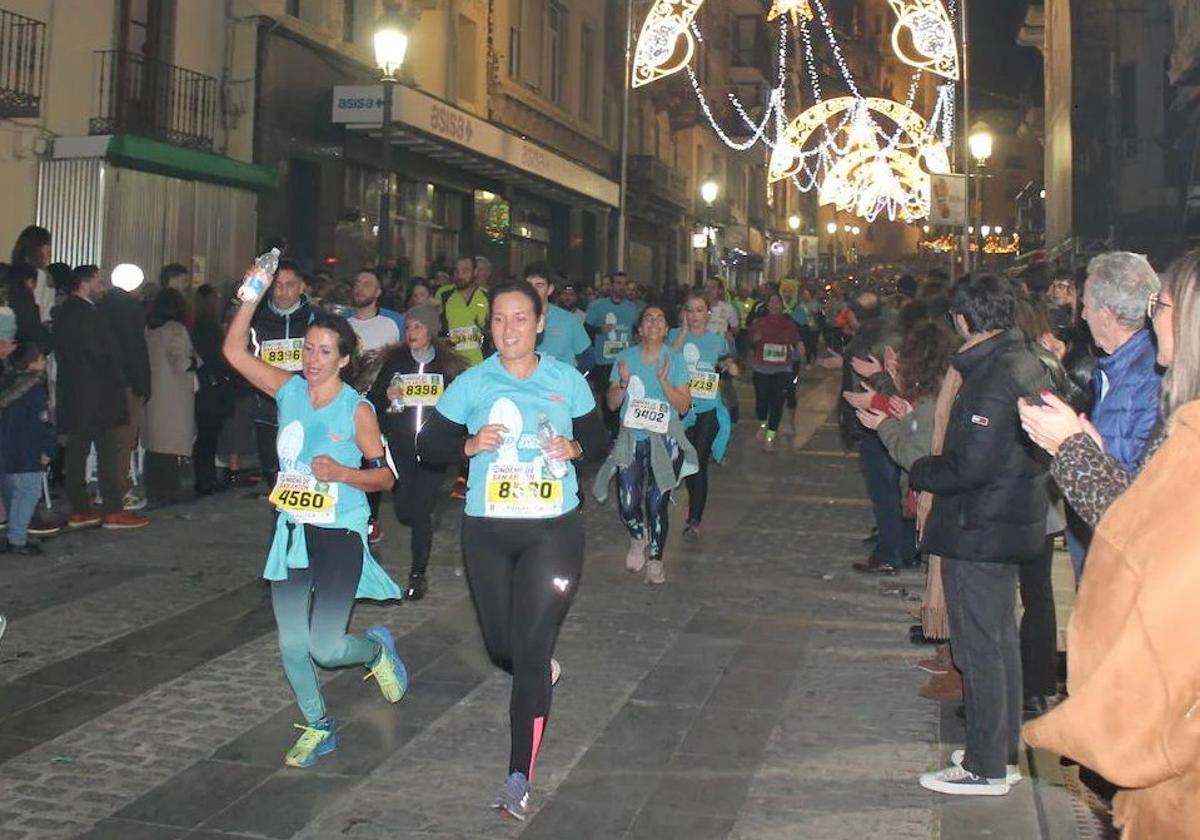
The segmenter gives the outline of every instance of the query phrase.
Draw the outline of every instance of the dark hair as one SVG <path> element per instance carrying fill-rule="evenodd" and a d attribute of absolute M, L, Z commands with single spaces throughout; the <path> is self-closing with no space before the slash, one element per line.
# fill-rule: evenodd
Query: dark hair
<path fill-rule="evenodd" d="M 210 321 L 219 325 L 221 321 L 221 314 L 220 297 L 213 286 L 206 283 L 196 289 L 193 301 L 193 306 L 197 322 L 204 320 Z"/>
<path fill-rule="evenodd" d="M 35 268 L 28 264 L 15 264 L 9 267 L 5 280 L 7 284 L 10 288 L 18 286 L 24 288 L 29 280 L 36 280 L 37 272 Z"/>
<path fill-rule="evenodd" d="M 177 277 L 186 276 L 190 273 L 186 267 L 178 263 L 170 263 L 165 265 L 161 268 L 159 273 L 158 282 L 161 287 L 166 287 L 170 286 L 172 280 Z"/>
<path fill-rule="evenodd" d="M 19 264 L 32 265 L 35 255 L 45 246 L 51 244 L 51 234 L 46 228 L 35 225 L 29 225 L 20 232 L 12 249 L 11 262 L 14 266 Z"/>
<path fill-rule="evenodd" d="M 287 253 L 289 243 L 286 237 L 282 235 L 274 235 L 267 238 L 264 243 L 260 253 L 265 253 L 274 248 L 279 250 L 281 254 Z"/>
<path fill-rule="evenodd" d="M 471 263 L 473 271 L 477 266 L 477 262 L 475 257 L 470 255 L 460 255 L 455 258 L 455 268 L 459 262 L 464 261 L 468 261 Z"/>
<path fill-rule="evenodd" d="M 651 310 L 658 310 L 665 320 L 669 319 L 666 309 L 656 303 L 652 303 L 645 306 L 638 315 L 633 328 L 633 339 L 636 343 L 640 343 L 641 339 L 641 329 L 647 313 Z"/>
<path fill-rule="evenodd" d="M 316 310 L 307 331 L 315 329 L 324 329 L 333 332 L 337 337 L 337 347 L 339 358 L 349 358 L 349 363 L 340 370 L 340 377 L 344 382 L 351 383 L 356 382 L 360 365 L 358 354 L 358 337 L 348 322 L 344 317 L 322 310 Z"/>
<path fill-rule="evenodd" d="M 1043 336 L 1054 332 L 1049 313 L 1049 309 L 1042 297 L 1033 297 L 1026 292 L 1017 296 L 1014 316 L 1015 324 L 1029 341 L 1036 342 Z"/>
<path fill-rule="evenodd" d="M 936 394 L 950 363 L 950 358 L 960 344 L 958 337 L 947 327 L 935 320 L 930 319 L 914 324 L 906 333 L 898 349 L 898 383 L 905 398 L 910 401 Z"/>
<path fill-rule="evenodd" d="M 489 311 L 494 310 L 497 299 L 504 294 L 514 293 L 521 294 L 527 297 L 533 305 L 535 316 L 539 318 L 543 315 L 544 309 L 541 297 L 531 284 L 525 280 L 512 280 L 503 282 L 492 287 L 488 294 L 489 306 Z"/>
<path fill-rule="evenodd" d="M 366 273 L 373 276 L 377 280 L 382 290 L 383 284 L 383 276 L 378 268 L 368 266 L 360 268 L 355 274 L 355 279 L 360 274 Z"/>
<path fill-rule="evenodd" d="M 288 271 L 294 274 L 299 278 L 303 279 L 304 273 L 299 263 L 295 260 L 288 258 L 281 258 L 278 262 L 276 277 L 280 272 Z"/>
<path fill-rule="evenodd" d="M 405 307 L 409 309 L 412 305 L 412 299 L 413 291 L 418 287 L 424 287 L 431 297 L 433 296 L 433 289 L 429 282 L 422 278 L 415 278 L 411 281 L 405 301 Z"/>
<path fill-rule="evenodd" d="M 916 298 L 905 303 L 899 308 L 898 322 L 902 333 L 906 333 L 921 322 L 926 320 L 930 317 L 929 308 L 926 302 Z"/>
<path fill-rule="evenodd" d="M 1016 299 L 1012 284 L 1005 278 L 991 274 L 979 274 L 971 277 L 956 287 L 952 300 L 952 311 L 963 316 L 971 333 L 976 334 L 997 330 L 1011 329 L 1015 324 Z"/>
<path fill-rule="evenodd" d="M 94 277 L 99 273 L 99 267 L 93 264 L 84 264 L 75 267 L 66 281 L 66 286 L 62 291 L 68 294 L 72 294 L 76 292 L 84 282 L 88 281 Z M 12 277 L 15 270 L 15 266 L 14 270 L 10 271 L 10 286 Z"/>
<path fill-rule="evenodd" d="M 561 283 L 561 279 L 552 267 L 546 261 L 535 261 L 526 265 L 522 275 L 524 280 L 527 281 L 534 277 L 541 277 L 545 279 L 548 284 L 557 286 Z"/>
<path fill-rule="evenodd" d="M 178 289 L 168 286 L 160 289 L 154 298 L 150 306 L 146 321 L 147 327 L 151 329 L 159 328 L 170 322 L 184 323 L 187 315 L 187 303 L 182 293 Z"/>

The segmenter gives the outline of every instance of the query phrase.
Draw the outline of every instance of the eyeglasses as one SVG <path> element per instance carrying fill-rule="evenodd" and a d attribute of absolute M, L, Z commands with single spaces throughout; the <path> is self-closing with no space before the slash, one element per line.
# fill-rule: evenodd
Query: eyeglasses
<path fill-rule="evenodd" d="M 1161 299 L 1161 295 L 1158 291 L 1149 295 L 1147 307 L 1147 317 L 1153 321 L 1162 308 L 1171 307 L 1172 304 Z"/>

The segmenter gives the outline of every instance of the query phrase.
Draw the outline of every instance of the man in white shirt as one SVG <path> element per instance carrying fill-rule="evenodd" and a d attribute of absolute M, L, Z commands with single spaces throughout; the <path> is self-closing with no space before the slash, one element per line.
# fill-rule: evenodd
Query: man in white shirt
<path fill-rule="evenodd" d="M 368 268 L 358 271 L 352 287 L 352 301 L 356 311 L 348 321 L 359 339 L 361 352 L 368 353 L 398 343 L 400 339 L 399 329 L 393 320 L 380 314 L 378 301 L 382 293 L 382 284 L 378 273 L 373 269 Z"/>
<path fill-rule="evenodd" d="M 725 299 L 723 284 L 719 278 L 710 278 L 705 281 L 704 288 L 704 294 L 710 309 L 708 325 L 708 331 L 725 336 L 733 346 L 740 323 L 739 315 L 735 307 Z"/>

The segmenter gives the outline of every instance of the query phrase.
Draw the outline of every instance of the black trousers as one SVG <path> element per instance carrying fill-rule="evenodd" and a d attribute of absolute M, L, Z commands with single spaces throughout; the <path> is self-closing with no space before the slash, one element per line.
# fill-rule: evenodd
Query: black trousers
<path fill-rule="evenodd" d="M 276 441 L 278 433 L 278 426 L 273 423 L 266 423 L 255 421 L 254 428 L 256 445 L 262 477 L 268 488 L 273 488 L 279 468 Z"/>
<path fill-rule="evenodd" d="M 600 407 L 605 427 L 614 438 L 620 427 L 619 411 L 609 409 L 606 397 L 610 382 L 613 365 L 598 365 L 591 370 L 590 376 L 595 392 L 597 401 Z"/>
<path fill-rule="evenodd" d="M 64 458 L 65 488 L 72 513 L 92 513 L 91 501 L 86 486 L 86 464 L 93 443 L 97 451 L 97 477 L 101 498 L 101 512 L 105 514 L 119 512 L 123 509 L 122 470 L 128 470 L 129 463 L 119 464 L 117 429 L 75 431 L 68 436 Z"/>
<path fill-rule="evenodd" d="M 582 518 L 577 510 L 556 518 L 543 520 L 497 519 L 463 516 L 462 551 L 470 591 L 485 645 L 493 662 L 513 676 L 510 704 L 511 746 L 509 772 L 522 772 L 531 780 L 550 709 L 552 692 L 550 660 L 562 622 L 566 617 L 578 587 L 583 564 L 584 536 Z"/>
<path fill-rule="evenodd" d="M 942 570 L 951 635 L 951 650 L 954 662 L 963 677 L 965 713 L 966 751 L 963 766 L 969 771 L 989 779 L 1005 778 L 1007 764 L 1018 763 L 1023 702 L 1021 658 L 1015 614 L 1016 592 L 1020 566 L 1016 564 L 981 562 L 944 558 Z"/>
<path fill-rule="evenodd" d="M 417 462 L 414 458 L 397 458 L 396 467 L 398 475 L 392 493 L 393 509 L 398 522 L 411 528 L 410 548 L 411 554 L 410 575 L 422 575 L 426 573 L 431 552 L 434 532 L 434 514 L 443 478 L 444 465 L 429 465 Z"/>
<path fill-rule="evenodd" d="M 212 490 L 217 484 L 216 453 L 219 438 L 228 416 L 228 414 L 197 411 L 195 416 L 196 422 L 196 437 L 192 452 L 195 490 Z"/>
<path fill-rule="evenodd" d="M 695 425 L 687 431 L 687 437 L 696 450 L 698 458 L 698 472 L 690 476 L 686 480 L 689 497 L 688 523 L 701 523 L 706 505 L 708 492 L 708 470 L 713 443 L 718 430 L 717 411 L 712 410 L 698 414 Z"/>
<path fill-rule="evenodd" d="M 791 385 L 793 375 L 789 369 L 775 373 L 753 372 L 753 381 L 756 399 L 756 413 L 759 423 L 766 422 L 768 430 L 777 431 L 781 420 L 787 390 Z"/>
<path fill-rule="evenodd" d="M 1035 560 L 1020 566 L 1019 574 L 1020 594 L 1023 610 L 1020 626 L 1020 645 L 1024 692 L 1025 696 L 1051 697 L 1057 694 L 1057 623 L 1052 578 L 1054 536 L 1048 536 L 1042 552 Z"/>
<path fill-rule="evenodd" d="M 179 455 L 146 451 L 144 461 L 144 479 L 148 501 L 157 504 L 175 504 L 181 501 L 181 467 Z"/>

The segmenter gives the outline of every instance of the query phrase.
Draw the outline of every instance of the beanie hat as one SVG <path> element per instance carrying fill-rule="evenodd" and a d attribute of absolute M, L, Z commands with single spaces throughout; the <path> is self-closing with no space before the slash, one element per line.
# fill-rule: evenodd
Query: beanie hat
<path fill-rule="evenodd" d="M 433 304 L 426 303 L 415 306 L 409 309 L 405 314 L 406 321 L 421 323 L 429 331 L 431 336 L 437 336 L 441 331 L 441 317 L 439 309 Z"/>

